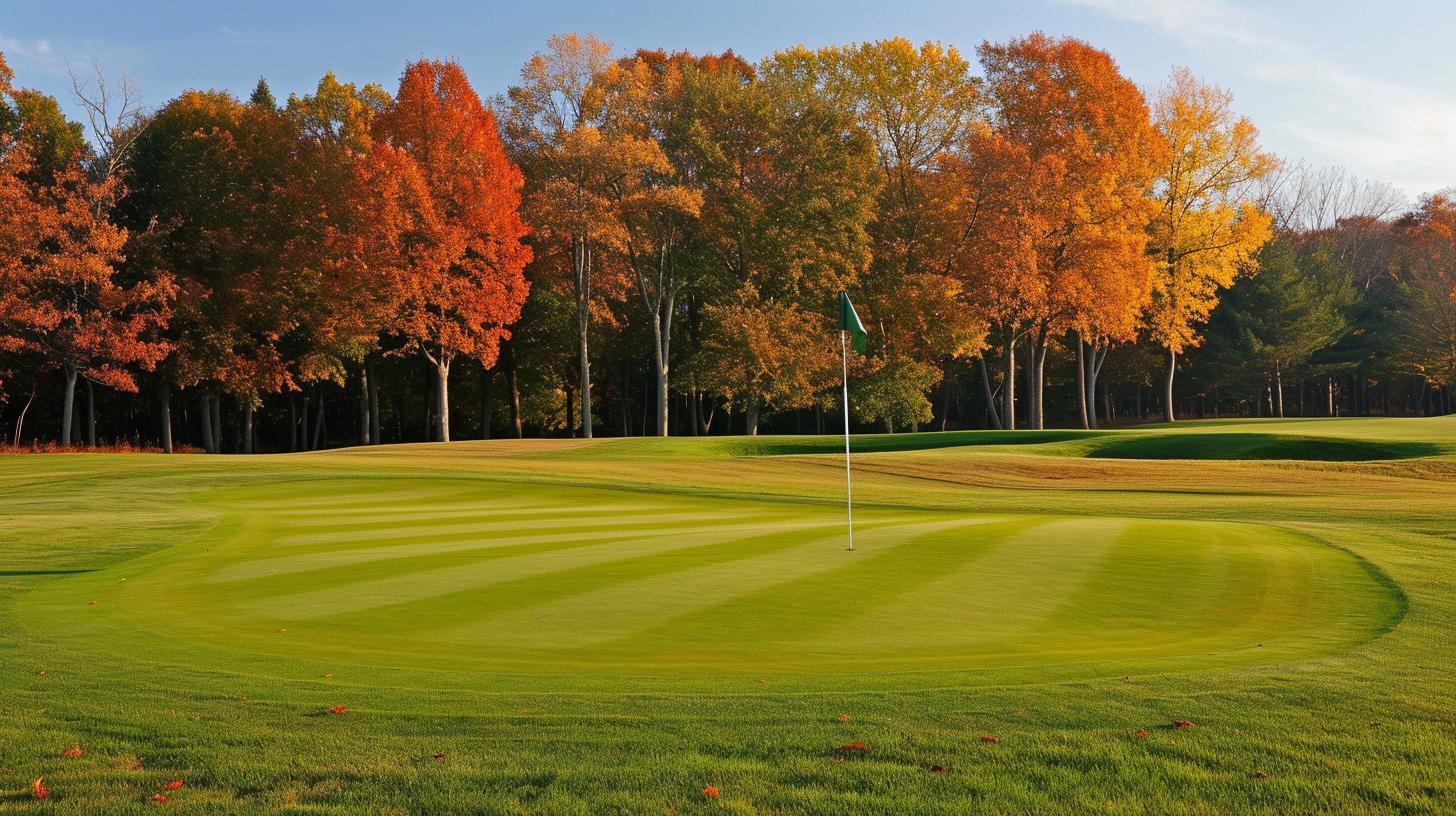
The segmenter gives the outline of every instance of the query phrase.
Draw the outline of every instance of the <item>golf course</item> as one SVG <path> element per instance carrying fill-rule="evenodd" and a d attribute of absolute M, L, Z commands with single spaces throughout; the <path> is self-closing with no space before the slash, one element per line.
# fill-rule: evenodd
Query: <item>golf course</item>
<path fill-rule="evenodd" d="M 165 807 L 200 813 L 1447 813 L 1456 807 L 1456 416 L 1424 419 L 1216 420 L 1100 431 L 974 431 L 854 437 L 854 550 L 847 549 L 843 440 L 832 436 L 494 440 L 231 457 L 88 454 L 0 456 L 0 812 L 129 813 Z"/>

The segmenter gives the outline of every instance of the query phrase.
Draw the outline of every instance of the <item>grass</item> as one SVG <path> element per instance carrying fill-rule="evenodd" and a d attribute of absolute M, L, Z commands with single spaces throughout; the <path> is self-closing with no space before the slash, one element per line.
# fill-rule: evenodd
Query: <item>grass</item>
<path fill-rule="evenodd" d="M 857 552 L 844 551 L 840 442 L 832 438 L 502 441 L 374 448 L 274 457 L 68 455 L 0 457 L 0 812 L 143 813 L 169 780 L 185 780 L 166 807 L 204 813 L 982 813 L 1450 812 L 1456 809 L 1456 656 L 1450 634 L 1456 621 L 1456 419 L 1191 423 L 1126 431 L 921 434 L 856 438 Z M 28 786 L 41 775 L 52 795 L 37 801 Z"/>

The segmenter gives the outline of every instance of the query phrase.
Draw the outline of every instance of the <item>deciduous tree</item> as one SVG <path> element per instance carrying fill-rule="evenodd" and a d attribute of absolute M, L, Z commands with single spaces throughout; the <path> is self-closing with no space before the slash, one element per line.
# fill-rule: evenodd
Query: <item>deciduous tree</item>
<path fill-rule="evenodd" d="M 388 242 L 399 247 L 392 270 L 400 304 L 391 328 L 403 339 L 403 350 L 421 353 L 435 368 L 438 399 L 436 435 L 440 441 L 449 441 L 448 379 L 452 360 L 464 354 L 488 366 L 495 362 L 500 340 L 509 336 L 508 326 L 518 318 L 529 287 L 522 273 L 532 254 L 523 240 L 528 230 L 520 215 L 522 174 L 506 155 L 493 113 L 481 103 L 458 63 L 421 60 L 406 67 L 393 107 L 378 120 L 378 150 L 397 153 L 382 161 L 412 165 L 410 189 L 423 195 L 421 217 L 410 220 L 408 229 L 389 236 Z"/>
<path fill-rule="evenodd" d="M 1155 191 L 1158 208 L 1149 226 L 1148 251 L 1154 263 L 1152 299 L 1145 318 L 1150 336 L 1166 350 L 1168 363 L 1164 391 L 1164 421 L 1174 422 L 1173 386 L 1179 353 L 1200 341 L 1199 328 L 1217 303 L 1219 295 L 1242 272 L 1254 271 L 1254 254 L 1271 236 L 1271 219 L 1250 200 L 1253 183 L 1275 170 L 1275 158 L 1259 150 L 1257 130 L 1248 119 L 1232 111 L 1232 95 L 1226 90 L 1200 82 L 1185 69 L 1177 69 L 1154 102 L 1154 119 L 1165 146 Z"/>

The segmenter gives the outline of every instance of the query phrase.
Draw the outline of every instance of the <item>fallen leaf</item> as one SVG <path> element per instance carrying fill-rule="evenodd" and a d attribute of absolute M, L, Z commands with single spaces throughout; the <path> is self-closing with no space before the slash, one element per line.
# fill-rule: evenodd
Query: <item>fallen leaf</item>
<path fill-rule="evenodd" d="M 335 715 L 341 715 L 345 713 L 346 709 L 344 705 L 340 704 L 328 709 L 328 712 Z"/>
<path fill-rule="evenodd" d="M 1262 780 L 1266 779 L 1270 776 L 1267 773 L 1261 770 L 1262 771 L 1258 771 L 1254 774 L 1255 778 Z"/>
<path fill-rule="evenodd" d="M 863 742 L 856 742 L 854 743 L 845 744 L 840 747 L 841 752 L 863 752 L 867 750 L 867 745 Z"/>
<path fill-rule="evenodd" d="M 705 798 L 715 799 L 719 798 L 720 792 L 717 787 L 710 785 L 704 787 L 702 792 Z"/>
<path fill-rule="evenodd" d="M 835 756 L 832 760 L 833 764 L 843 764 L 845 760 L 842 756 Z"/>
<path fill-rule="evenodd" d="M 32 785 L 32 793 L 35 798 L 42 799 L 49 797 L 49 789 L 43 784 L 43 777 L 35 779 Z"/>
<path fill-rule="evenodd" d="M 841 715 L 837 720 L 842 723 L 846 723 L 850 721 L 849 715 Z"/>
<path fill-rule="evenodd" d="M 445 753 L 435 753 L 432 758 L 437 761 L 441 761 L 445 759 L 446 755 Z"/>
<path fill-rule="evenodd" d="M 997 737 L 990 735 L 983 735 L 979 738 L 981 742 L 987 744 L 994 744 L 999 743 L 999 739 Z"/>
<path fill-rule="evenodd" d="M 74 758 L 82 756 L 83 750 L 78 746 L 74 746 L 62 751 L 61 756 L 68 758 Z"/>
<path fill-rule="evenodd" d="M 165 786 L 166 790 L 176 790 L 182 788 L 184 785 L 184 780 L 178 779 L 170 782 Z"/>
<path fill-rule="evenodd" d="M 1196 723 L 1185 719 L 1174 720 L 1174 726 L 1180 729 L 1196 727 Z"/>
<path fill-rule="evenodd" d="M 1136 732 L 1135 737 L 1140 738 L 1145 738 L 1148 736 L 1147 731 L 1143 729 L 1140 729 Z"/>
<path fill-rule="evenodd" d="M 934 773 L 939 773 L 941 774 L 948 773 L 948 769 L 944 766 L 936 764 L 929 767 L 929 770 Z"/>
<path fill-rule="evenodd" d="M 97 605 L 97 601 L 93 600 L 88 601 L 88 605 L 93 606 Z"/>
<path fill-rule="evenodd" d="M 46 670 L 43 670 L 39 671 L 38 676 L 44 676 L 48 675 Z"/>
<path fill-rule="evenodd" d="M 151 797 L 151 801 L 160 804 L 164 804 L 169 801 L 168 797 L 160 793 L 156 793 Z"/>

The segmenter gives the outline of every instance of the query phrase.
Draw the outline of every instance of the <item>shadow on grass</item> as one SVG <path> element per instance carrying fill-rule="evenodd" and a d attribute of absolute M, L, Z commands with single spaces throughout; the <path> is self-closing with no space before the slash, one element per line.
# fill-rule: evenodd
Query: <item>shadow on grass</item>
<path fill-rule="evenodd" d="M 37 570 L 0 570 L 0 577 L 40 576 L 43 575 L 65 575 L 87 573 L 97 571 L 94 569 L 39 569 Z"/>
<path fill-rule="evenodd" d="M 1406 459 L 1438 455 L 1443 452 L 1442 446 L 1426 442 L 1377 441 L 1251 433 L 1210 433 L 1200 434 L 1141 435 L 1098 439 L 1090 445 L 1085 455 L 1091 458 L 1142 459 L 1243 460 L 1286 460 L 1348 462 Z"/>

